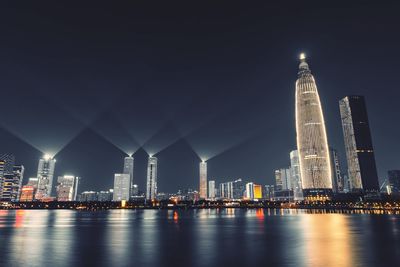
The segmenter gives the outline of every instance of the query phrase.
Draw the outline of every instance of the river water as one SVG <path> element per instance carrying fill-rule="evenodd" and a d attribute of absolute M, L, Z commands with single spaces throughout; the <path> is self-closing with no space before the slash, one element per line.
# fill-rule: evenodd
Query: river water
<path fill-rule="evenodd" d="M 400 215 L 349 213 L 329 213 L 321 211 L 252 209 L 206 209 L 202 210 L 175 211 L 171 210 L 114 210 L 93 212 L 68 210 L 0 210 L 0 266 L 175 266 L 233 266 L 336 266 L 400 266 Z"/>

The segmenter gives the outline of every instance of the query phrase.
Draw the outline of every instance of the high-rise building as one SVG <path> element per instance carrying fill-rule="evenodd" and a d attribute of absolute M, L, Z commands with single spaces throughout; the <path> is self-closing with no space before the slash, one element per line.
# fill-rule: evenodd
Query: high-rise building
<path fill-rule="evenodd" d="M 130 175 L 128 174 L 122 173 L 124 174 L 115 174 L 114 177 L 113 199 L 113 201 L 129 200 L 130 198 L 130 190 L 131 186 L 130 179 Z"/>
<path fill-rule="evenodd" d="M 10 154 L 0 154 L 0 196 L 2 192 L 3 181 L 4 175 L 9 175 L 13 174 L 13 168 L 15 160 L 15 159 L 14 155 Z"/>
<path fill-rule="evenodd" d="M 215 180 L 210 180 L 208 183 L 208 198 L 211 199 L 215 199 L 216 197 L 216 185 Z"/>
<path fill-rule="evenodd" d="M 299 162 L 298 151 L 294 150 L 290 152 L 290 166 L 291 186 L 293 190 L 294 198 L 294 200 L 302 200 L 303 196 L 301 180 L 300 166 Z"/>
<path fill-rule="evenodd" d="M 57 200 L 60 201 L 75 201 L 76 199 L 77 190 L 79 181 L 79 177 L 76 177 L 72 175 L 65 175 L 63 176 L 59 176 L 57 180 L 57 184 L 56 188 L 57 194 Z"/>
<path fill-rule="evenodd" d="M 201 161 L 199 167 L 199 190 L 200 198 L 204 198 L 203 199 L 207 198 L 207 164 L 205 161 Z"/>
<path fill-rule="evenodd" d="M 332 178 L 333 192 L 338 193 L 343 192 L 344 190 L 344 183 L 341 171 L 339 158 L 338 155 L 337 151 L 335 149 L 331 148 L 330 151 L 331 166 L 332 174 Z"/>
<path fill-rule="evenodd" d="M 265 193 L 264 198 L 268 200 L 272 200 L 274 197 L 275 188 L 274 185 L 265 185 Z"/>
<path fill-rule="evenodd" d="M 129 156 L 124 158 L 124 163 L 123 172 L 124 174 L 128 174 L 130 175 L 130 179 L 131 189 L 130 188 L 131 193 L 130 194 L 132 193 L 133 187 L 133 178 L 134 162 L 134 158 L 131 156 Z"/>
<path fill-rule="evenodd" d="M 370 129 L 365 100 L 363 96 L 352 95 L 345 97 L 339 101 L 340 111 L 345 145 L 348 169 L 348 177 L 350 181 L 351 191 L 379 192 L 379 184 Z"/>
<path fill-rule="evenodd" d="M 5 174 L 3 175 L 2 184 L 1 186 L 2 190 L 0 194 L 0 199 L 3 201 L 17 201 L 19 200 L 20 192 L 22 187 L 22 183 L 24 171 L 24 166 L 20 165 L 15 165 L 13 168 L 13 172 L 10 174 Z"/>
<path fill-rule="evenodd" d="M 35 199 L 39 200 L 50 197 L 51 196 L 53 179 L 56 160 L 51 157 L 50 155 L 44 155 L 44 157 L 39 160 L 37 175 L 38 180 L 38 184 L 35 196 Z"/>
<path fill-rule="evenodd" d="M 389 170 L 388 173 L 388 180 L 391 193 L 394 193 L 399 194 L 400 192 L 400 170 Z"/>
<path fill-rule="evenodd" d="M 254 198 L 254 183 L 250 182 L 251 183 L 246 183 L 246 199 L 253 200 Z"/>
<path fill-rule="evenodd" d="M 262 185 L 254 184 L 254 188 L 253 186 L 254 191 L 253 193 L 254 199 L 262 199 L 263 195 L 262 197 Z"/>
<path fill-rule="evenodd" d="M 298 77 L 296 84 L 296 95 L 295 114 L 296 120 L 297 148 L 299 156 L 300 169 L 303 192 L 305 197 L 312 196 L 317 196 L 326 197 L 332 190 L 331 169 L 328 144 L 324 118 L 320 99 L 314 78 L 305 59 L 305 55 L 301 53 Z"/>
<path fill-rule="evenodd" d="M 285 190 L 292 189 L 291 180 L 291 174 L 290 169 L 282 168 L 284 169 L 275 170 L 275 174 L 276 188 L 278 191 L 281 190 Z"/>
<path fill-rule="evenodd" d="M 152 200 L 156 199 L 157 193 L 157 169 L 158 161 L 156 157 L 152 156 L 150 156 L 148 160 L 147 175 L 146 197 L 146 199 Z"/>

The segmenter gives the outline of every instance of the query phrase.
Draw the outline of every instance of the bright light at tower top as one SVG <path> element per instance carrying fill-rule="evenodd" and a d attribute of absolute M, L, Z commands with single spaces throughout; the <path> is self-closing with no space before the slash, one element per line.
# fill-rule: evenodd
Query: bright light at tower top
<path fill-rule="evenodd" d="M 306 54 L 305 53 L 301 53 L 299 57 L 301 61 L 302 60 L 305 60 L 306 58 Z"/>
<path fill-rule="evenodd" d="M 52 156 L 49 154 L 44 154 L 43 159 L 48 160 L 52 159 Z"/>

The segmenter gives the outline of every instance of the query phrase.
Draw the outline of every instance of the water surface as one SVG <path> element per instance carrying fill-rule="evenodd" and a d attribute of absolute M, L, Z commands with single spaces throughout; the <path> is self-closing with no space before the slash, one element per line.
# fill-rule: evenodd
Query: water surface
<path fill-rule="evenodd" d="M 93 212 L 66 210 L 34 210 L 0 211 L 0 266 L 175 266 L 327 266 L 400 266 L 400 215 L 344 214 L 317 212 L 310 215 L 308 211 L 294 210 L 279 210 L 257 209 L 252 210 L 230 209 L 221 210 L 213 209 L 183 211 L 163 210 L 114 210 Z"/>

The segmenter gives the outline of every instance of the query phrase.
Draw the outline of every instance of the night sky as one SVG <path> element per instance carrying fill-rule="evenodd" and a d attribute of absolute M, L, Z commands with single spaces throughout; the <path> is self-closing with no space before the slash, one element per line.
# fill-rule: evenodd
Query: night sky
<path fill-rule="evenodd" d="M 294 96 L 299 52 L 305 52 L 317 83 L 327 125 L 329 145 L 338 149 L 344 171 L 346 166 L 338 100 L 348 94 L 362 94 L 366 98 L 379 176 L 383 180 L 388 169 L 400 169 L 400 119 L 398 78 L 400 71 L 400 24 L 399 7 L 394 4 L 367 4 L 362 1 L 348 1 L 344 6 L 335 1 L 314 3 L 303 1 L 285 2 L 280 6 L 265 3 L 251 4 L 246 1 L 215 1 L 211 2 L 191 1 L 174 5 L 167 1 L 128 1 L 137 3 L 128 5 L 95 2 L 85 5 L 62 4 L 58 1 L 45 2 L 27 1 L 3 1 L 0 5 L 0 88 L 1 92 L 0 153 L 13 153 L 18 163 L 26 167 L 25 182 L 29 176 L 36 176 L 37 160 L 46 152 L 54 154 L 57 160 L 55 177 L 67 173 L 82 176 L 81 190 L 104 190 L 112 187 L 114 173 L 122 171 L 123 156 L 136 151 L 134 180 L 144 190 L 148 152 L 159 157 L 159 191 L 174 192 L 181 188 L 198 188 L 198 165 L 200 158 L 208 160 L 209 178 L 222 182 L 239 178 L 264 184 L 274 183 L 274 169 L 289 166 L 289 152 L 295 148 Z"/>

